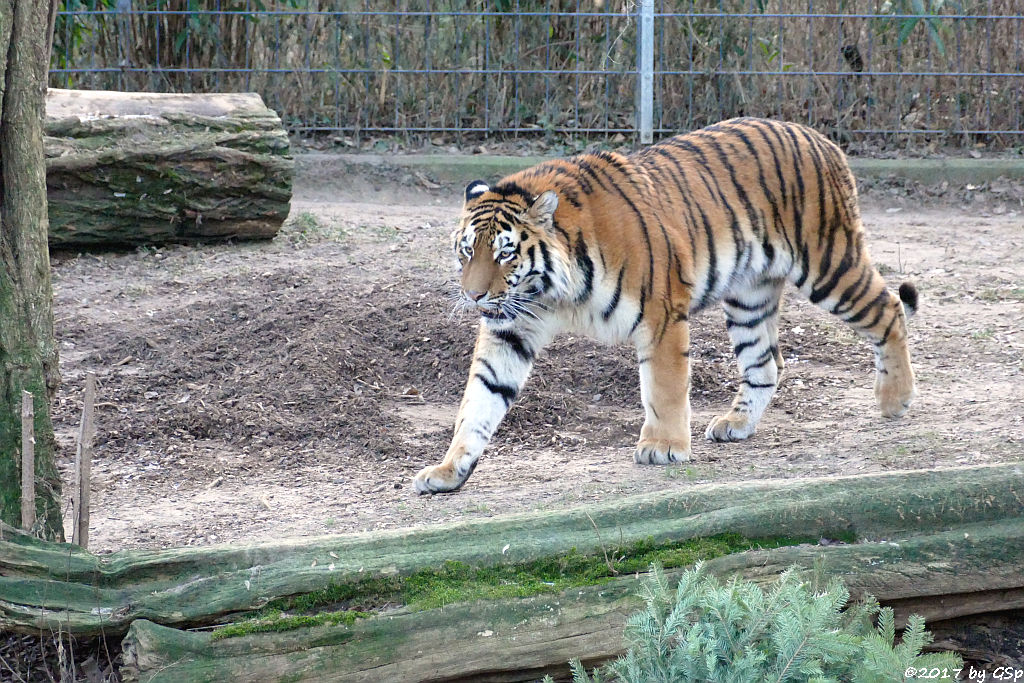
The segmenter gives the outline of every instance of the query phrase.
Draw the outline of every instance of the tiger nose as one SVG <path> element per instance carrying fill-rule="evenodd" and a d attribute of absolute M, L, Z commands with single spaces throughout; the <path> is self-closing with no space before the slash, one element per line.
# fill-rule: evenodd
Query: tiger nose
<path fill-rule="evenodd" d="M 478 301 L 483 298 L 487 293 L 483 291 L 469 290 L 465 292 L 467 296 L 474 301 Z"/>

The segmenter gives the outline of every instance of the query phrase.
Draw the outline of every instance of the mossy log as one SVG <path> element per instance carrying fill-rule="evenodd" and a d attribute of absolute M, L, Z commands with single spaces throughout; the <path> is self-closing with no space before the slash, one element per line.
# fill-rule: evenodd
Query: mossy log
<path fill-rule="evenodd" d="M 382 681 L 532 681 L 547 673 L 566 674 L 568 660 L 577 657 L 590 664 L 614 657 L 623 651 L 622 631 L 627 617 L 643 605 L 635 595 L 638 578 L 630 576 L 605 584 L 572 589 L 556 595 L 470 603 L 417 612 L 390 612 L 346 626 L 323 626 L 276 633 L 265 633 L 215 640 L 210 633 L 187 632 L 141 620 L 134 622 L 124 640 L 125 680 L 166 681 Z M 739 553 L 708 561 L 707 571 L 722 576 L 741 574 L 756 581 L 770 582 L 791 566 L 814 567 L 845 580 L 855 598 L 870 593 L 895 606 L 901 626 L 912 612 L 936 619 L 1024 607 L 1024 517 L 1003 522 L 964 525 L 948 531 L 901 538 L 899 542 L 881 541 L 847 545 L 799 546 Z M 996 591 L 1001 598 L 997 603 L 984 597 Z"/>
<path fill-rule="evenodd" d="M 44 135 L 51 246 L 62 247 L 105 244 L 123 245 L 270 238 L 276 234 L 290 209 L 294 160 L 289 155 L 289 139 L 276 113 L 266 107 L 258 94 L 154 94 L 50 89 L 47 95 Z"/>
<path fill-rule="evenodd" d="M 565 510 L 529 513 L 427 528 L 313 538 L 253 545 L 120 552 L 100 557 L 71 545 L 42 542 L 8 528 L 0 528 L 0 628 L 24 632 L 63 631 L 78 635 L 123 634 L 135 619 L 147 619 L 168 626 L 192 626 L 223 622 L 228 616 L 261 608 L 274 598 L 306 594 L 336 585 L 350 585 L 374 577 L 404 576 L 454 560 L 475 566 L 492 566 L 558 556 L 575 548 L 579 553 L 601 554 L 607 542 L 623 546 L 640 541 L 679 541 L 731 532 L 753 539 L 770 537 L 833 538 L 854 534 L 859 539 L 891 538 L 978 523 L 995 523 L 1020 518 L 1024 496 L 1024 469 L 1018 464 L 828 478 L 713 484 L 632 497 Z M 1019 547 L 1007 546 L 1004 550 L 1019 562 Z"/>

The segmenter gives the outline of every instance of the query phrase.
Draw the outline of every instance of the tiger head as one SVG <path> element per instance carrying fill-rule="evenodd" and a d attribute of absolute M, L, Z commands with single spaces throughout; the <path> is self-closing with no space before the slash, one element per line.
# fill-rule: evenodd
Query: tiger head
<path fill-rule="evenodd" d="M 466 187 L 464 208 L 459 226 L 451 237 L 461 276 L 460 304 L 465 308 L 478 310 L 483 317 L 494 322 L 508 322 L 520 316 L 534 317 L 568 290 L 568 270 L 563 246 L 554 238 L 554 214 L 558 206 L 558 195 L 549 189 L 536 196 L 514 183 L 502 182 L 492 189 L 483 181 L 474 181 Z"/>

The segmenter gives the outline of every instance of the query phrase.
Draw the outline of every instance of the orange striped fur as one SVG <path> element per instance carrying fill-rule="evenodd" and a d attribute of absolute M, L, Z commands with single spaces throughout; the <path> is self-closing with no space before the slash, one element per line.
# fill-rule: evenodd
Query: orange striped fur
<path fill-rule="evenodd" d="M 556 333 L 573 330 L 610 342 L 631 341 L 637 348 L 645 419 L 635 453 L 636 462 L 662 464 L 689 459 L 691 451 L 689 398 L 689 315 L 721 302 L 743 377 L 731 409 L 707 425 L 706 439 L 725 442 L 751 436 L 777 385 L 783 367 L 777 324 L 781 293 L 786 281 L 872 342 L 876 358 L 876 397 L 883 416 L 902 416 L 916 394 L 907 341 L 906 317 L 916 309 L 917 291 L 908 283 L 893 295 L 868 259 L 854 180 L 841 150 L 821 135 L 801 125 L 743 117 L 666 140 L 627 156 L 608 151 L 549 161 L 502 179 L 492 187 L 480 180 L 469 184 L 460 225 L 452 237 L 461 270 L 461 302 L 483 316 L 473 359 L 451 446 L 442 462 L 418 473 L 413 486 L 422 493 L 456 490 L 468 479 L 489 439 L 526 380 L 536 355 Z"/>

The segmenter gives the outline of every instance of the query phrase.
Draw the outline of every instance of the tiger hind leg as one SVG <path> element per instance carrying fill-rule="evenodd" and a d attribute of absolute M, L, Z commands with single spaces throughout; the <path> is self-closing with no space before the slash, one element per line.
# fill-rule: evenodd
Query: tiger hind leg
<path fill-rule="evenodd" d="M 884 417 L 895 418 L 905 414 L 916 395 L 915 379 L 910 357 L 908 342 L 907 320 L 917 309 L 917 292 L 912 284 L 905 283 L 900 287 L 898 296 L 886 288 L 886 282 L 862 252 L 856 264 L 839 274 L 832 274 L 828 279 L 828 286 L 815 281 L 797 282 L 797 286 L 813 302 L 836 316 L 872 343 L 875 357 L 876 379 L 874 390 L 877 404 Z"/>
<path fill-rule="evenodd" d="M 902 283 L 897 297 L 887 290 L 889 301 L 887 310 L 890 321 L 886 326 L 876 325 L 872 336 L 875 350 L 876 370 L 875 394 L 877 403 L 884 417 L 895 418 L 904 416 L 917 394 L 914 374 L 909 353 L 907 319 L 916 312 L 918 297 L 917 289 L 911 283 Z M 876 333 L 882 329 L 880 340 Z"/>
<path fill-rule="evenodd" d="M 711 420 L 705 432 L 706 440 L 724 442 L 742 440 L 751 436 L 776 390 L 784 368 L 784 363 L 778 344 L 778 319 L 784 280 L 771 278 L 727 297 L 723 303 L 728 331 L 741 372 L 740 386 L 729 412 Z"/>
<path fill-rule="evenodd" d="M 907 319 L 917 310 L 917 292 L 912 284 L 906 283 L 900 286 L 898 296 L 886 288 L 884 280 L 872 265 L 866 263 L 861 266 L 863 279 L 870 281 L 864 295 L 853 301 L 843 301 L 842 295 L 834 306 L 824 306 L 872 343 L 875 357 L 876 377 L 874 391 L 877 404 L 884 418 L 897 418 L 905 414 L 917 394 L 908 343 Z"/>

